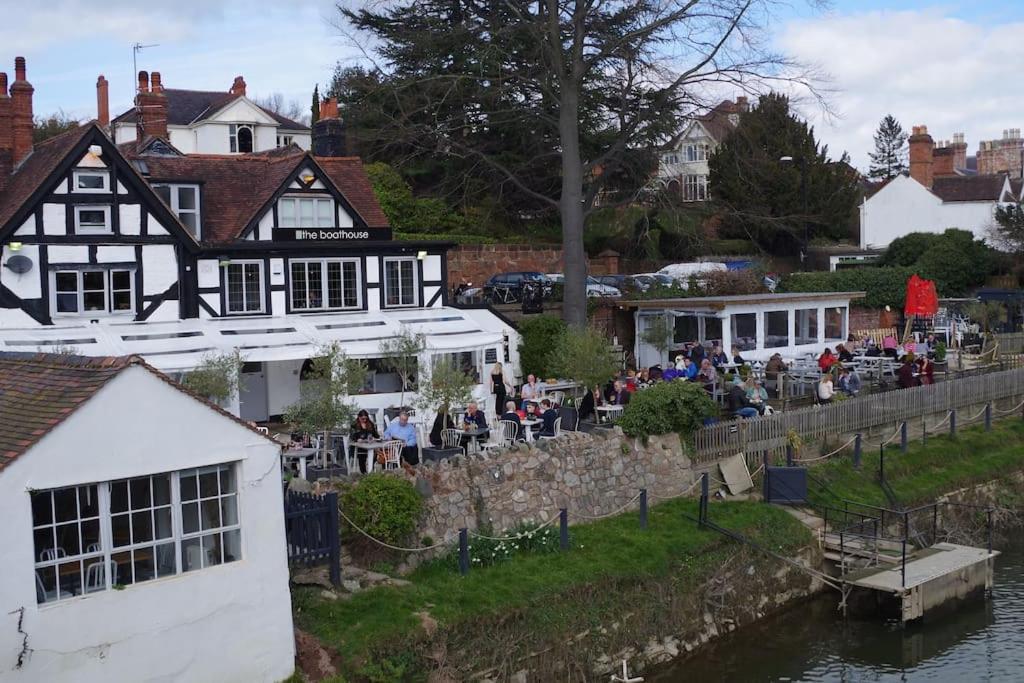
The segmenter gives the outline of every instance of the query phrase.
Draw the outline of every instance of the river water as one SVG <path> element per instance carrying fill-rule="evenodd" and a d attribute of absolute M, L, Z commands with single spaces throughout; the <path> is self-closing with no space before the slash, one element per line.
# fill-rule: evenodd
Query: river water
<path fill-rule="evenodd" d="M 997 559 L 993 595 L 968 602 L 941 617 L 904 627 L 895 622 L 843 620 L 836 609 L 837 599 L 830 594 L 728 636 L 695 657 L 646 676 L 647 683 L 701 682 L 726 681 L 737 683 L 771 681 L 911 682 L 920 681 L 967 683 L 984 682 L 1024 682 L 1024 544 L 1005 552 Z"/>

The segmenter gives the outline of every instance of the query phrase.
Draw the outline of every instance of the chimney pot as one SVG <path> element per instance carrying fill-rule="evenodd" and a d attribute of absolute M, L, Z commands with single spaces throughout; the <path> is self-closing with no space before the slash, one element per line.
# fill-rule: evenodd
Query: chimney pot
<path fill-rule="evenodd" d="M 240 75 L 235 77 L 229 92 L 235 95 L 246 96 L 247 92 L 247 85 L 242 75 Z"/>
<path fill-rule="evenodd" d="M 151 86 L 150 91 L 154 93 L 159 93 L 163 92 L 163 90 L 160 73 L 154 71 L 151 75 Z"/>
<path fill-rule="evenodd" d="M 33 150 L 33 97 L 34 89 L 26 79 L 26 63 L 24 57 L 17 57 L 15 61 L 15 70 L 16 80 L 10 85 L 11 141 L 12 157 L 11 162 L 13 166 L 17 165 Z"/>
<path fill-rule="evenodd" d="M 167 100 L 163 90 L 160 73 L 155 71 L 151 74 L 151 81 L 147 73 L 140 70 L 139 77 L 140 90 L 136 98 L 136 126 L 137 138 L 140 142 L 148 136 L 152 136 L 168 139 L 167 118 Z"/>
<path fill-rule="evenodd" d="M 149 76 L 147 72 L 141 69 L 138 74 L 138 92 L 149 92 Z"/>
<path fill-rule="evenodd" d="M 26 59 L 20 56 L 15 58 L 15 81 L 26 81 Z"/>
<path fill-rule="evenodd" d="M 12 122 L 12 102 L 8 95 L 8 81 L 6 72 L 0 72 L 0 193 L 5 187 L 13 165 L 12 156 L 13 139 Z"/>
<path fill-rule="evenodd" d="M 109 83 L 101 73 L 97 80 L 97 121 L 100 126 L 104 127 L 108 127 L 110 122 L 109 109 Z"/>

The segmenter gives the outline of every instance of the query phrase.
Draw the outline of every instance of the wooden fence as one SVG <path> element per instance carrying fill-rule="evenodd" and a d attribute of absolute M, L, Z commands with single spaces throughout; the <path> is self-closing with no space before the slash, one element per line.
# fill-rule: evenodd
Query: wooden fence
<path fill-rule="evenodd" d="M 330 580 L 335 586 L 340 585 L 340 548 L 338 494 L 334 491 L 321 496 L 311 494 L 288 491 L 285 494 L 284 508 L 288 559 L 290 564 L 304 564 L 308 567 L 329 562 Z"/>
<path fill-rule="evenodd" d="M 956 378 L 930 385 L 891 391 L 836 402 L 829 405 L 787 411 L 768 416 L 724 422 L 699 429 L 695 434 L 695 462 L 702 463 L 739 453 L 757 453 L 785 448 L 790 433 L 795 432 L 802 440 L 819 439 L 867 431 L 877 427 L 894 427 L 904 421 L 1004 399 L 1018 399 L 1024 397 L 1024 369 L 1019 368 Z"/>

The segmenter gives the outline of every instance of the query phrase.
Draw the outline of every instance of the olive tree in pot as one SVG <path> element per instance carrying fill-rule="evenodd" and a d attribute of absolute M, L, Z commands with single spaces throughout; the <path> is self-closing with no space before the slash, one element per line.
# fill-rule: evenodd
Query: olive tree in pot
<path fill-rule="evenodd" d="M 241 388 L 240 379 L 241 369 L 244 359 L 238 349 L 230 353 L 220 354 L 209 354 L 203 357 L 199 365 L 193 370 L 184 375 L 181 380 L 182 386 L 194 393 L 224 407 L 235 398 Z"/>
<path fill-rule="evenodd" d="M 448 356 L 443 356 L 433 361 L 429 374 L 421 373 L 415 405 L 426 413 L 434 413 L 443 427 L 452 406 L 468 403 L 472 398 L 472 390 L 476 381 Z"/>
<path fill-rule="evenodd" d="M 368 371 L 365 362 L 347 357 L 339 344 L 335 342 L 318 350 L 317 355 L 312 361 L 312 369 L 299 401 L 287 408 L 284 417 L 285 421 L 295 429 L 306 433 L 323 434 L 321 458 L 325 463 L 330 431 L 336 427 L 346 429 L 353 421 L 358 408 L 351 400 L 351 396 L 359 393 L 364 387 Z"/>
<path fill-rule="evenodd" d="M 397 336 L 384 340 L 380 343 L 381 363 L 385 369 L 395 373 L 399 377 L 401 397 L 398 407 L 386 410 L 390 419 L 394 419 L 405 405 L 405 392 L 414 391 L 418 383 L 419 363 L 419 357 L 426 347 L 426 339 L 423 333 L 415 333 L 403 326 L 400 332 Z"/>
<path fill-rule="evenodd" d="M 619 367 L 609 343 L 604 334 L 592 328 L 578 329 L 569 327 L 557 340 L 553 348 L 550 362 L 557 375 L 572 379 L 578 383 L 571 405 L 560 406 L 560 414 L 563 420 L 563 428 L 574 430 L 579 421 L 579 409 L 582 398 L 595 387 L 601 387 L 615 375 Z"/>
<path fill-rule="evenodd" d="M 659 363 L 664 362 L 672 343 L 673 328 L 665 314 L 647 318 L 646 328 L 641 332 L 640 338 L 642 342 L 654 348 L 659 354 Z"/>

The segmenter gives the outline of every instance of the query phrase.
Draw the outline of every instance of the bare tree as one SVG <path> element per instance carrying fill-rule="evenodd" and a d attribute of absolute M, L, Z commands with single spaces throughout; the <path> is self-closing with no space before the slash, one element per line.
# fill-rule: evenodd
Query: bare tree
<path fill-rule="evenodd" d="M 310 111 L 304 107 L 295 99 L 287 100 L 283 94 L 279 92 L 274 92 L 264 96 L 257 96 L 252 99 L 253 102 L 262 108 L 294 121 L 301 123 L 305 125 L 310 125 Z"/>
<path fill-rule="evenodd" d="M 339 7 L 346 24 L 371 39 L 374 48 L 364 53 L 377 64 L 393 108 L 391 124 L 406 138 L 435 153 L 475 160 L 538 204 L 555 208 L 560 218 L 565 272 L 564 318 L 578 328 L 586 324 L 584 228 L 597 198 L 638 149 L 653 149 L 677 130 L 679 117 L 705 111 L 724 87 L 759 94 L 783 82 L 814 90 L 813 74 L 767 47 L 766 27 L 776 2 L 770 0 L 507 0 L 479 3 L 444 0 L 402 0 L 355 11 Z M 514 131 L 523 142 L 523 154 L 495 153 L 495 141 Z M 636 169 L 639 175 L 651 175 L 649 169 Z"/>

